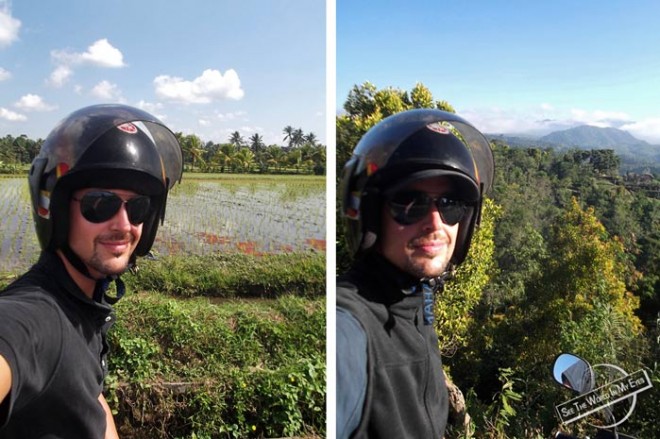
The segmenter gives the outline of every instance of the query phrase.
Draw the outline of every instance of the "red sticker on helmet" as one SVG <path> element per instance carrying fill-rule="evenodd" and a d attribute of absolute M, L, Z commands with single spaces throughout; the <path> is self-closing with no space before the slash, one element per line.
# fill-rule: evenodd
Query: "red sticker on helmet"
<path fill-rule="evenodd" d="M 56 172 L 56 176 L 58 179 L 68 172 L 69 168 L 68 164 L 63 162 L 62 162 L 57 165 L 55 170 Z"/>
<path fill-rule="evenodd" d="M 133 124 L 129 122 L 117 126 L 118 129 L 129 134 L 134 134 L 138 132 L 138 131 L 137 127 Z"/>
<path fill-rule="evenodd" d="M 366 167 L 366 171 L 368 176 L 370 176 L 374 174 L 378 169 L 378 166 L 374 163 L 368 163 Z"/>
<path fill-rule="evenodd" d="M 448 128 L 443 125 L 439 122 L 438 122 L 427 125 L 427 128 L 437 133 L 442 134 L 449 134 L 450 132 Z"/>

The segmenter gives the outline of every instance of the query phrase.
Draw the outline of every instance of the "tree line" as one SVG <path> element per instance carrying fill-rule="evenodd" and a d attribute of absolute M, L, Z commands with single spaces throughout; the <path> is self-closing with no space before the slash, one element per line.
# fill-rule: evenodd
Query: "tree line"
<path fill-rule="evenodd" d="M 286 126 L 283 130 L 283 145 L 273 144 L 266 145 L 262 135 L 255 133 L 246 139 L 238 130 L 231 133 L 226 143 L 203 142 L 198 135 L 192 134 L 174 133 L 182 146 L 184 165 L 184 170 L 192 172 L 248 173 L 276 173 L 324 175 L 326 168 L 326 147 L 318 141 L 317 136 L 313 132 L 305 133 L 302 129 Z M 30 164 L 39 151 L 44 139 L 31 139 L 24 135 L 17 136 L 5 135 L 0 141 L 0 173 L 24 173 L 26 165 Z"/>
<path fill-rule="evenodd" d="M 658 325 L 660 312 L 660 181 L 657 176 L 632 176 L 619 174 L 620 160 L 612 150 L 556 151 L 551 149 L 512 147 L 502 142 L 491 142 L 496 164 L 494 188 L 485 203 L 482 224 L 475 236 L 467 261 L 460 267 L 436 303 L 436 322 L 447 376 L 466 395 L 467 410 L 472 420 L 472 433 L 454 424 L 446 437 L 548 438 L 559 423 L 553 407 L 573 397 L 554 383 L 550 370 L 554 357 L 561 352 L 573 352 L 593 363 L 615 363 L 630 372 L 645 368 L 654 383 L 654 389 L 640 396 L 636 410 L 625 428 L 639 437 L 657 437 L 657 421 L 660 417 L 660 347 Z M 362 134 L 384 117 L 410 108 L 437 108 L 453 112 L 450 103 L 435 99 L 423 84 L 417 84 L 410 92 L 394 88 L 378 89 L 374 84 L 355 85 L 348 95 L 343 114 L 337 116 L 337 176 Z M 342 222 L 338 211 L 337 265 L 340 272 L 352 262 L 344 246 Z"/>

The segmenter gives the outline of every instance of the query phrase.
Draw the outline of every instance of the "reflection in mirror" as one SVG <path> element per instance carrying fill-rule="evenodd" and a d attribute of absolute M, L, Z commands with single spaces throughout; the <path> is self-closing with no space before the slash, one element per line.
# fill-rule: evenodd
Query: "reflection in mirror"
<path fill-rule="evenodd" d="M 592 390 L 594 381 L 593 371 L 590 365 L 583 359 L 575 355 L 566 353 L 562 353 L 556 359 L 553 366 L 553 375 L 555 380 L 561 385 L 581 394 L 588 392 Z"/>

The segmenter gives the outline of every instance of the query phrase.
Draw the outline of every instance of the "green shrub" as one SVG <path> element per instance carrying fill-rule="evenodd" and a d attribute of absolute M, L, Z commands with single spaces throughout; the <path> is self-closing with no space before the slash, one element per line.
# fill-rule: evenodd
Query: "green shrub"
<path fill-rule="evenodd" d="M 117 304 L 118 321 L 110 333 L 111 353 L 107 392 L 121 436 L 127 438 L 201 438 L 276 437 L 325 433 L 325 299 L 285 296 L 275 299 L 212 300 L 204 297 L 187 299 L 175 298 L 161 293 L 144 292 L 128 295 Z"/>
<path fill-rule="evenodd" d="M 217 253 L 203 256 L 195 255 L 162 257 L 152 260 L 141 260 L 136 276 L 124 276 L 128 286 L 135 290 L 153 290 L 183 297 L 203 296 L 229 298 L 242 297 L 274 297 L 282 295 L 318 296 L 325 294 L 325 254 L 313 252 L 300 253 L 272 254 L 258 256 L 235 253 Z"/>

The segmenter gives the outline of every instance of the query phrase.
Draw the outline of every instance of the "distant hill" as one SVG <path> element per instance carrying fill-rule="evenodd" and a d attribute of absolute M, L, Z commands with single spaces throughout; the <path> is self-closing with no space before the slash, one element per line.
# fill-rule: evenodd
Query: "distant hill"
<path fill-rule="evenodd" d="M 560 151 L 570 149 L 613 149 L 622 161 L 622 172 L 629 171 L 639 172 L 647 169 L 660 174 L 660 145 L 652 145 L 645 141 L 637 139 L 628 132 L 614 128 L 605 128 L 583 125 L 576 127 L 554 132 L 537 138 L 503 134 L 495 135 L 487 135 L 488 139 L 500 141 L 514 147 L 550 148 Z"/>
<path fill-rule="evenodd" d="M 584 149 L 591 149 L 595 148 L 602 149 L 615 149 L 623 146 L 650 145 L 646 142 L 635 138 L 628 132 L 614 128 L 602 128 L 585 125 L 551 133 L 540 138 L 540 141 Z"/>

